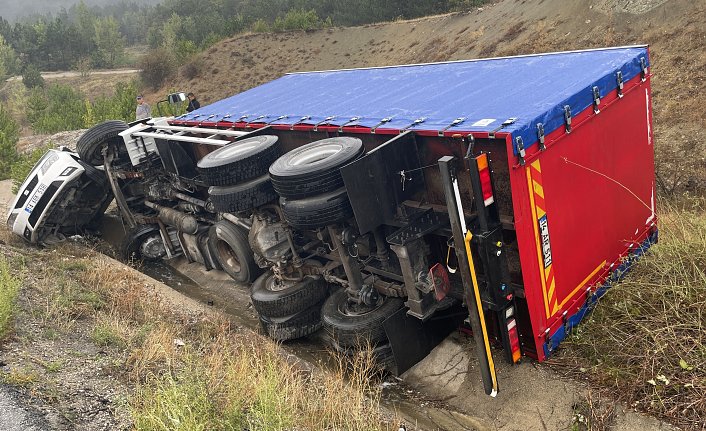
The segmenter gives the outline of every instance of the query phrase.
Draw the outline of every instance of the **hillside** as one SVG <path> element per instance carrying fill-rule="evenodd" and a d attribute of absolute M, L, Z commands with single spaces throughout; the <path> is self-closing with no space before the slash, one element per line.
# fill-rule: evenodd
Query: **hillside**
<path fill-rule="evenodd" d="M 593 2 L 550 0 L 535 2 L 524 0 L 504 0 L 470 12 L 444 15 L 420 19 L 346 28 L 332 28 L 317 31 L 240 35 L 215 45 L 181 68 L 176 78 L 149 98 L 156 100 L 170 89 L 196 92 L 204 105 L 277 78 L 288 72 L 388 65 L 465 59 L 646 43 L 651 45 L 654 105 L 658 157 L 661 161 L 658 172 L 663 190 L 702 190 L 706 185 L 705 149 L 696 145 L 705 139 L 706 118 L 701 114 L 700 97 L 706 78 L 706 3 L 686 0 L 600 0 Z M 687 161 L 675 160 L 675 151 L 696 156 Z"/>

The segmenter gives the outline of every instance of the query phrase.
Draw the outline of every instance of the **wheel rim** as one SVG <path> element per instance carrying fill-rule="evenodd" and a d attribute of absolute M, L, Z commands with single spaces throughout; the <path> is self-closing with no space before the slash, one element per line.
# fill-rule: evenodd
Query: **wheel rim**
<path fill-rule="evenodd" d="M 340 152 L 343 148 L 342 144 L 334 143 L 329 143 L 311 148 L 307 148 L 306 150 L 296 154 L 290 159 L 288 164 L 292 166 L 299 166 L 315 164 L 328 158 Z"/>
<path fill-rule="evenodd" d="M 209 158 L 213 160 L 221 160 L 227 158 L 238 156 L 244 154 L 257 147 L 261 145 L 262 141 L 258 140 L 256 141 L 250 141 L 232 144 L 225 147 L 222 150 L 211 153 Z"/>
<path fill-rule="evenodd" d="M 219 240 L 217 246 L 218 251 L 223 260 L 221 263 L 225 267 L 236 273 L 241 271 L 241 265 L 234 250 L 228 245 L 228 243 L 222 240 Z"/>
<path fill-rule="evenodd" d="M 265 289 L 272 292 L 278 292 L 286 289 L 292 286 L 297 283 L 293 281 L 279 280 L 274 276 L 270 276 L 267 280 L 265 284 Z"/>
<path fill-rule="evenodd" d="M 347 297 L 345 299 L 338 307 L 338 311 L 343 315 L 349 317 L 354 317 L 363 316 L 372 312 L 380 308 L 384 302 L 384 297 L 381 296 L 376 305 L 370 306 L 363 304 L 359 304 L 352 301 Z"/>

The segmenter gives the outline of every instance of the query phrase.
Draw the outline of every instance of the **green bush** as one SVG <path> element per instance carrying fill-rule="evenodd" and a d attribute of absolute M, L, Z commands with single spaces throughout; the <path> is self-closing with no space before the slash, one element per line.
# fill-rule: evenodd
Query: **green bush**
<path fill-rule="evenodd" d="M 38 68 L 30 63 L 25 69 L 22 75 L 24 85 L 28 88 L 31 89 L 45 86 L 45 82 Z"/>
<path fill-rule="evenodd" d="M 331 26 L 331 19 L 322 20 L 314 9 L 307 11 L 303 9 L 293 9 L 288 11 L 284 17 L 277 17 L 273 25 L 273 30 L 279 32 L 293 30 L 303 30 L 307 31 Z"/>
<path fill-rule="evenodd" d="M 35 87 L 30 94 L 27 105 L 27 118 L 36 133 L 54 133 L 67 130 L 76 130 L 84 127 L 84 118 L 87 110 L 83 95 L 78 91 L 68 86 L 56 84 L 44 89 Z"/>
<path fill-rule="evenodd" d="M 167 49 L 162 48 L 158 48 L 149 51 L 141 60 L 139 66 L 141 70 L 140 75 L 143 84 L 156 90 L 168 79 L 174 75 L 177 64 L 175 54 Z"/>
<path fill-rule="evenodd" d="M 106 96 L 98 98 L 92 103 L 86 101 L 86 112 L 83 127 L 88 128 L 103 121 L 112 120 L 122 120 L 129 123 L 135 119 L 135 101 L 138 94 L 138 90 L 136 82 L 125 83 L 121 82 L 116 85 L 115 93 L 111 96 Z"/>
<path fill-rule="evenodd" d="M 18 157 L 16 149 L 16 145 L 19 138 L 19 126 L 5 109 L 0 104 L 0 179 L 8 179 L 12 165 L 17 161 Z"/>
<path fill-rule="evenodd" d="M 253 23 L 251 27 L 251 31 L 255 32 L 259 32 L 261 33 L 270 31 L 270 27 L 268 23 L 264 20 L 262 19 L 258 19 Z"/>

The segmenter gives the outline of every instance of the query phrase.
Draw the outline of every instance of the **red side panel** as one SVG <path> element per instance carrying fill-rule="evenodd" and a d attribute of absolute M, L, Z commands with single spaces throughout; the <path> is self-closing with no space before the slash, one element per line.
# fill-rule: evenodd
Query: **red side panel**
<path fill-rule="evenodd" d="M 510 169 L 515 219 L 525 290 L 539 360 L 545 359 L 544 343 L 585 301 L 588 289 L 602 282 L 628 251 L 644 240 L 655 221 L 654 210 L 655 188 L 649 78 L 643 83 L 638 76 L 626 85 L 624 97 L 619 99 L 616 93 L 604 97 L 598 115 L 590 108 L 574 117 L 572 131 L 568 135 L 563 128 L 547 136 L 547 149 L 540 152 L 536 143 L 528 153 L 524 167 L 508 150 Z"/>

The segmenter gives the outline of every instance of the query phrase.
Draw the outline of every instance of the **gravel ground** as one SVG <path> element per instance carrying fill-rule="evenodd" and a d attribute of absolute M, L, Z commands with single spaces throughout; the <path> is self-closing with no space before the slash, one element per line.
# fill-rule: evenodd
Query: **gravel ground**
<path fill-rule="evenodd" d="M 3 386 L 0 386 L 0 430 L 7 431 L 41 431 L 50 429 L 40 414 L 31 408 L 25 407 L 21 403 L 11 390 Z"/>

